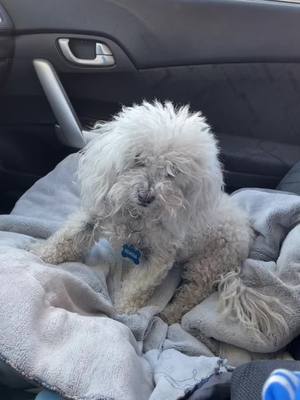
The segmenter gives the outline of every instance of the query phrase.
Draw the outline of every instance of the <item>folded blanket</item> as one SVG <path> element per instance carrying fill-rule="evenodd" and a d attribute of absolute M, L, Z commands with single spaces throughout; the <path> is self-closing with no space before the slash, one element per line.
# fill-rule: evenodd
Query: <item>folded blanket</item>
<path fill-rule="evenodd" d="M 252 352 L 265 353 L 272 353 L 281 349 L 300 333 L 300 196 L 280 192 L 264 190 L 247 189 L 234 193 L 234 198 L 248 213 L 255 231 L 256 235 L 249 257 L 245 262 L 242 268 L 242 282 L 246 287 L 253 288 L 256 292 L 275 300 L 272 305 L 272 310 L 282 317 L 286 324 L 288 330 L 284 333 L 275 324 L 270 335 L 254 332 L 239 321 L 233 321 L 220 313 L 218 305 L 218 294 L 214 294 L 184 316 L 182 323 L 184 328 L 190 332 L 200 332 L 207 336 Z"/>
<path fill-rule="evenodd" d="M 252 331 L 239 322 L 234 323 L 219 312 L 217 304 L 218 294 L 214 294 L 184 316 L 181 327 L 178 323 L 169 327 L 156 316 L 170 300 L 179 282 L 179 271 L 174 269 L 154 294 L 149 304 L 136 314 L 117 321 L 112 318 L 112 299 L 117 286 L 118 275 L 112 279 L 100 268 L 103 258 L 114 257 L 107 242 L 100 242 L 92 251 L 85 263 L 66 263 L 59 266 L 51 266 L 44 263 L 36 256 L 24 250 L 34 241 L 45 239 L 61 226 L 69 214 L 79 207 L 79 198 L 76 174 L 78 155 L 70 156 L 57 166 L 55 170 L 35 184 L 19 201 L 10 215 L 0 216 L 0 360 L 31 382 L 45 387 L 61 394 L 66 398 L 91 400 L 104 399 L 135 400 L 178 399 L 203 385 L 214 376 L 228 371 L 227 363 L 215 355 L 221 354 L 223 358 L 229 354 L 239 362 L 255 358 L 275 357 L 274 353 L 285 345 L 300 332 L 300 279 L 299 275 L 300 245 L 300 228 L 298 224 L 300 216 L 300 197 L 281 192 L 250 190 L 239 191 L 234 196 L 241 206 L 247 210 L 257 234 L 250 256 L 243 267 L 243 283 L 259 290 L 264 294 L 274 296 L 291 308 L 294 314 L 284 315 L 290 333 L 283 337 L 276 331 L 269 337 L 253 335 Z M 247 356 L 246 349 L 253 353 Z"/>
<path fill-rule="evenodd" d="M 101 259 L 114 256 L 106 242 L 102 242 L 93 249 L 87 260 L 88 265 L 74 262 L 56 266 L 47 265 L 36 256 L 25 250 L 32 241 L 44 239 L 59 228 L 69 214 L 76 210 L 79 204 L 78 189 L 76 181 L 77 155 L 70 155 L 52 172 L 33 186 L 19 201 L 10 215 L 0 216 L 0 360 L 20 374 L 11 376 L 11 368 L 7 371 L 1 367 L 0 376 L 5 384 L 9 375 L 10 385 L 21 386 L 20 376 L 31 382 L 54 391 L 69 399 L 93 400 L 108 399 L 124 400 L 163 399 L 175 400 L 192 391 L 195 386 L 199 387 L 212 376 L 227 371 L 226 363 L 216 356 L 204 345 L 176 324 L 170 328 L 155 315 L 164 308 L 172 296 L 179 281 L 179 273 L 175 268 L 154 295 L 149 304 L 135 315 L 124 317 L 120 322 L 112 318 L 112 297 L 114 297 L 115 281 L 111 282 L 101 268 Z"/>

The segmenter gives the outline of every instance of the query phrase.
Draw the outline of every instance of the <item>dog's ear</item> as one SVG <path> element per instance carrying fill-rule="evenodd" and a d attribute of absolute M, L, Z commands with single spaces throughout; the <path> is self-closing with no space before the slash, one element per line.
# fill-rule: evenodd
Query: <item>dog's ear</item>
<path fill-rule="evenodd" d="M 190 231 L 198 232 L 203 225 L 203 221 L 207 221 L 208 224 L 211 217 L 211 213 L 214 213 L 214 208 L 219 203 L 223 190 L 223 180 L 221 168 L 216 168 L 216 170 L 212 171 L 208 174 L 200 174 L 192 188 L 191 192 L 189 193 L 188 202 L 189 206 L 187 210 L 187 215 L 186 222 L 188 225 Z"/>
<path fill-rule="evenodd" d="M 213 211 L 215 206 L 219 203 L 220 197 L 222 196 L 224 187 L 222 166 L 218 158 L 218 149 L 217 144 L 213 136 L 211 136 L 211 152 L 202 152 L 202 156 L 194 163 L 195 167 L 192 172 L 192 179 L 194 182 L 189 198 L 189 202 L 193 211 L 191 217 L 191 226 L 194 226 L 197 231 L 197 223 L 203 221 L 203 218 L 209 217 L 209 210 Z"/>
<path fill-rule="evenodd" d="M 118 154 L 116 154 L 116 138 L 114 138 L 114 129 L 113 122 L 104 123 L 98 124 L 95 132 L 95 136 L 85 147 L 80 154 L 78 170 L 78 176 L 81 187 L 81 198 L 85 207 L 92 208 L 100 208 L 108 192 L 115 181 L 117 176 L 117 160 Z"/>

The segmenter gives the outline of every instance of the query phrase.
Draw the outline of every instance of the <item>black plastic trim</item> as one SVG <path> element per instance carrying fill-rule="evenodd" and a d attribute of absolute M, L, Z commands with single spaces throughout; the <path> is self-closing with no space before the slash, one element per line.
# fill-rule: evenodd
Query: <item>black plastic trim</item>
<path fill-rule="evenodd" d="M 130 57 L 138 68 L 173 65 L 194 65 L 203 63 L 252 62 L 271 62 L 300 61 L 300 4 L 258 0 L 150 0 L 43 0 L 21 0 L 1 0 L 14 20 L 17 35 L 46 32 L 68 32 L 104 36 L 116 42 Z"/>

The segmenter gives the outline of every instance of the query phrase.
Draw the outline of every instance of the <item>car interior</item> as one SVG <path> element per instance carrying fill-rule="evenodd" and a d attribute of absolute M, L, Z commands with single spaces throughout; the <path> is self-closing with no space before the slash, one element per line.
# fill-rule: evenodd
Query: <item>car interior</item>
<path fill-rule="evenodd" d="M 43 0 L 0 0 L 0 214 L 9 214 L 18 199 L 40 178 L 48 173 L 67 155 L 78 151 L 84 144 L 84 136 L 97 120 L 108 120 L 124 105 L 131 105 L 146 100 L 170 100 L 178 105 L 189 104 L 192 110 L 201 110 L 218 138 L 225 177 L 225 190 L 230 193 L 241 188 L 250 187 L 274 189 L 285 175 L 300 160 L 300 23 L 300 2 L 280 0 Z"/>
<path fill-rule="evenodd" d="M 184 1 L 166 0 L 162 1 L 130 0 L 123 1 L 95 0 L 60 0 L 44 1 L 42 5 L 36 0 L 2 0 L 0 30 L 1 83 L 0 100 L 0 181 L 1 193 L 0 208 L 2 213 L 9 212 L 18 198 L 39 178 L 47 173 L 69 153 L 77 150 L 62 143 L 55 131 L 56 118 L 42 88 L 33 65 L 35 59 L 46 59 L 57 73 L 83 127 L 89 128 L 95 121 L 108 119 L 123 105 L 130 105 L 145 99 L 171 100 L 177 104 L 190 104 L 193 110 L 201 110 L 207 118 L 219 140 L 226 179 L 226 189 L 231 192 L 242 187 L 257 187 L 274 188 L 287 171 L 298 161 L 300 153 L 300 140 L 298 136 L 300 83 L 299 50 L 298 46 L 300 6 L 296 3 L 267 0 L 204 0 Z M 106 45 L 112 63 L 95 62 L 97 46 Z M 66 47 L 62 47 L 60 39 L 68 39 Z"/>

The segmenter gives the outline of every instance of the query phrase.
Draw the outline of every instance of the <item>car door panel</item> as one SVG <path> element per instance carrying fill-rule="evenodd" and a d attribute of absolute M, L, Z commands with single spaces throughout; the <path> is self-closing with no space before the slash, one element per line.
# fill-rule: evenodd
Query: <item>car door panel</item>
<path fill-rule="evenodd" d="M 118 42 L 132 59 L 138 68 L 145 68 L 170 65 L 187 65 L 214 62 L 295 60 L 300 59 L 298 41 L 300 30 L 299 21 L 300 9 L 298 4 L 266 0 L 119 0 L 46 0 L 41 4 L 40 0 L 18 0 L 1 0 L 3 4 L 10 14 L 14 22 L 17 34 L 26 34 L 36 32 L 52 32 L 103 35 Z"/>

